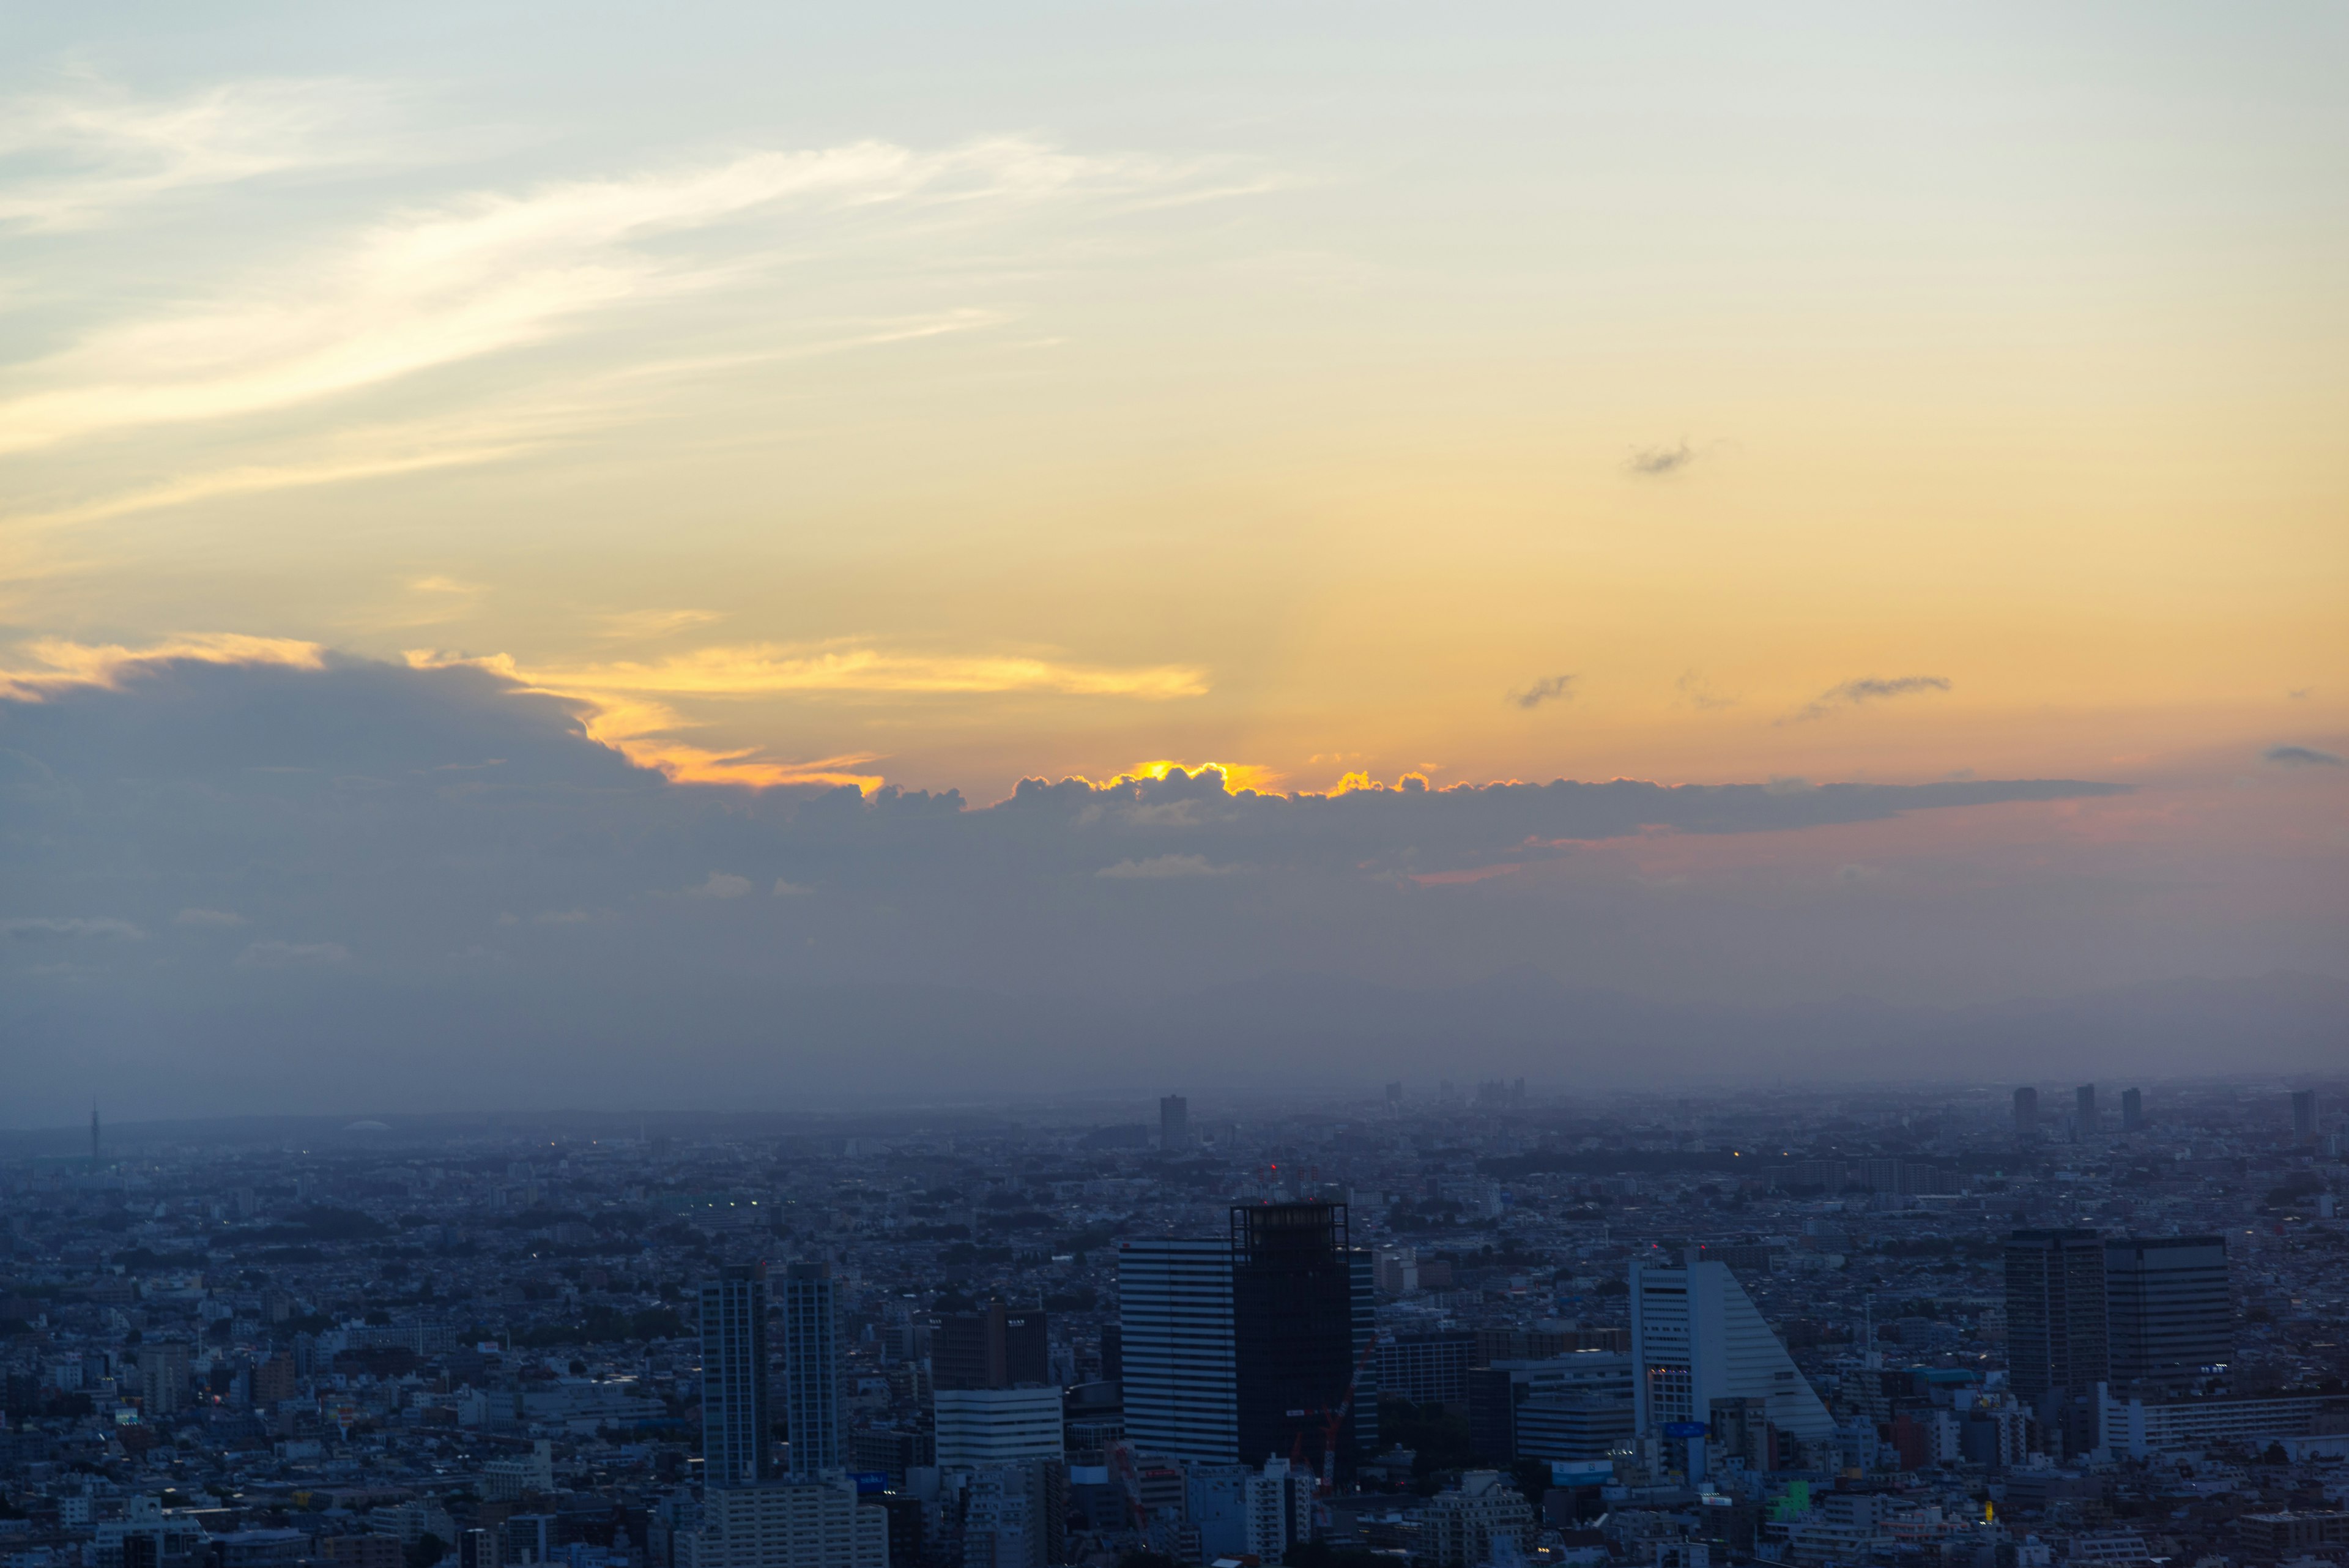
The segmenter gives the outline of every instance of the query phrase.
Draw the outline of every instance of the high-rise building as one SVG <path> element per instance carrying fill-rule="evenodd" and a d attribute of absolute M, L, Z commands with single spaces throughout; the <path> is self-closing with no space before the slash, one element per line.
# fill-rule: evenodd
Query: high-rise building
<path fill-rule="evenodd" d="M 1375 1375 L 1366 1357 L 1376 1334 L 1371 1257 L 1349 1246 L 1347 1207 L 1341 1203 L 1295 1202 L 1235 1206 L 1230 1212 L 1237 1441 L 1242 1462 L 1300 1454 L 1350 1469 L 1376 1435 Z M 1335 1453 L 1324 1455 L 1330 1436 L 1335 1435 Z"/>
<path fill-rule="evenodd" d="M 2146 1126 L 2143 1110 L 2143 1096 L 2140 1089 L 2133 1087 L 2124 1091 L 2121 1098 L 2122 1116 L 2122 1131 L 2128 1133 L 2142 1131 Z"/>
<path fill-rule="evenodd" d="M 139 1349 L 142 1407 L 148 1419 L 183 1408 L 189 1401 L 191 1369 L 190 1345 L 182 1341 L 160 1341 L 142 1345 Z"/>
<path fill-rule="evenodd" d="M 2054 1397 L 2081 1397 L 2109 1376 L 2106 1282 L 2106 1249 L 2101 1238 L 2090 1229 L 2013 1231 L 2005 1249 L 2005 1290 L 2010 1382 L 2018 1399 L 2038 1406 Z"/>
<path fill-rule="evenodd" d="M 1833 1418 L 1727 1265 L 1700 1261 L 1692 1251 L 1681 1267 L 1656 1267 L 1635 1260 L 1629 1273 L 1634 1409 L 1638 1433 L 1670 1438 L 1677 1425 L 1703 1428 L 1716 1399 L 1744 1398 L 1763 1400 L 1770 1426 L 1803 1442 L 1830 1441 L 1837 1431 Z M 1701 1436 L 1690 1436 L 1688 1451 L 1693 1476 L 1702 1450 Z"/>
<path fill-rule="evenodd" d="M 2317 1093 L 2311 1088 L 2292 1092 L 2291 1102 L 2294 1145 L 2300 1147 L 2313 1147 L 2319 1140 L 2319 1106 Z"/>
<path fill-rule="evenodd" d="M 938 1315 L 930 1330 L 934 1386 L 938 1389 L 998 1389 L 1050 1382 L 1047 1318 L 1040 1307 L 1011 1309 L 999 1297 L 975 1310 Z"/>
<path fill-rule="evenodd" d="M 976 1468 L 1038 1458 L 1064 1458 L 1062 1395 L 1059 1387 L 1030 1385 L 1023 1387 L 938 1389 L 934 1397 L 936 1463 L 942 1468 Z"/>
<path fill-rule="evenodd" d="M 1367 1364 L 1375 1331 L 1371 1255 L 1349 1245 L 1343 1204 L 1283 1202 L 1235 1208 L 1226 1238 L 1146 1240 L 1121 1243 L 1119 1255 L 1120 1343 L 1125 1434 L 1141 1451 L 1202 1463 L 1236 1464 L 1251 1453 L 1321 1459 L 1325 1433 L 1353 1391 L 1351 1409 L 1339 1426 L 1334 1462 L 1345 1467 L 1376 1440 L 1376 1368 Z"/>
<path fill-rule="evenodd" d="M 2079 1136 L 2085 1137 L 2095 1135 L 2099 1129 L 2095 1086 L 2093 1083 L 2076 1086 L 2075 1093 L 2076 1127 Z"/>
<path fill-rule="evenodd" d="M 786 1418 L 791 1446 L 791 1473 L 795 1477 L 815 1477 L 838 1468 L 843 1449 L 837 1314 L 831 1265 L 823 1262 L 788 1263 L 784 1273 L 782 1312 L 784 1335 Z"/>
<path fill-rule="evenodd" d="M 1234 1463 L 1238 1451 L 1235 1387 L 1231 1255 L 1228 1240 L 1165 1238 L 1123 1241 L 1118 1251 L 1119 1350 L 1126 1433 L 1139 1450 L 1170 1459 L 1211 1463 Z"/>
<path fill-rule="evenodd" d="M 704 1481 L 711 1489 L 753 1485 L 774 1477 L 766 1339 L 767 1281 L 764 1264 L 725 1265 L 700 1290 Z"/>
<path fill-rule="evenodd" d="M 2014 1128 L 2017 1137 L 2027 1141 L 2036 1137 L 2038 1130 L 2038 1096 L 2035 1087 L 2024 1086 L 2013 1090 L 2013 1099 Z"/>
<path fill-rule="evenodd" d="M 1187 1100 L 1182 1096 L 1163 1096 L 1160 1102 L 1160 1148 L 1169 1152 L 1186 1148 L 1191 1145 L 1187 1110 Z"/>
<path fill-rule="evenodd" d="M 2184 1381 L 2232 1360 L 2233 1321 L 2225 1243 L 2220 1236 L 2128 1238 L 2106 1241 L 2104 1251 L 2109 1374 L 2112 1383 Z"/>

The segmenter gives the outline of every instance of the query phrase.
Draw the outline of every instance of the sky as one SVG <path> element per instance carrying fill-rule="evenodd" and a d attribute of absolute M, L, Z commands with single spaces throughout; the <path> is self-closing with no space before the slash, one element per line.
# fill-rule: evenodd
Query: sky
<path fill-rule="evenodd" d="M 517 1097 L 585 1030 L 622 1094 L 634 1036 L 588 1021 L 524 1046 L 503 1019 L 605 987 L 648 1018 L 740 982 L 712 1038 L 810 987 L 920 988 L 1122 1009 L 1278 974 L 1440 989 L 1516 972 L 1704 1008 L 1953 1007 L 2269 974 L 2349 980 L 2349 16 L 2331 6 L 1453 8 L 1394 5 L 566 6 L 426 2 L 400 7 L 91 5 L 12 12 L 0 58 L 0 1046 L 42 1077 L 23 1117 L 68 1115 L 98 1075 L 155 1071 L 152 1094 L 269 1100 L 302 1050 L 327 1065 L 284 1102 L 323 1105 L 352 1084 L 322 1022 L 360 1006 L 510 1058 Z M 844 1085 L 854 1038 L 771 1048 Z M 1045 1057 L 974 1037 L 966 1054 L 1017 1080 Z"/>

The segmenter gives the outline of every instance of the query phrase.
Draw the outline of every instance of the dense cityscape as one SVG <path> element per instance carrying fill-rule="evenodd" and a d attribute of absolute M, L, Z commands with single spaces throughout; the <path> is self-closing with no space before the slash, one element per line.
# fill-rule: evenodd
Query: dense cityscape
<path fill-rule="evenodd" d="M 0 1171 L 0 1324 L 7 1375 L 0 1469 L 0 1568 L 1162 1568 L 1231 1564 L 1915 1564 L 1978 1568 L 2349 1561 L 2349 1242 L 2341 1097 L 2282 1083 L 1759 1092 L 1734 1098 L 1568 1099 L 1514 1082 L 1418 1086 L 1314 1105 L 1187 1100 L 833 1118 L 490 1116 L 88 1129 L 87 1145 L 16 1135 Z"/>

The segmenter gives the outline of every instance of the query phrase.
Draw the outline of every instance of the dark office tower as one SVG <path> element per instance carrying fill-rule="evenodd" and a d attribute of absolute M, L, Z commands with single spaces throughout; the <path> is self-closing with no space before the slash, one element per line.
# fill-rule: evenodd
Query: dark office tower
<path fill-rule="evenodd" d="M 2027 1141 L 2035 1137 L 2038 1130 L 2038 1096 L 2035 1087 L 2025 1086 L 2015 1089 L 2013 1096 L 2014 1127 L 2017 1138 Z"/>
<path fill-rule="evenodd" d="M 1349 1475 L 1357 1455 L 1375 1442 L 1376 1390 L 1355 1386 L 1356 1369 L 1374 1334 L 1369 1258 L 1350 1249 L 1346 1205 L 1295 1202 L 1234 1207 L 1230 1211 L 1233 1348 L 1238 1459 L 1247 1465 L 1297 1453 L 1318 1467 L 1333 1426 L 1337 1470 Z M 1344 1420 L 1338 1419 L 1351 1386 L 1357 1397 Z"/>
<path fill-rule="evenodd" d="M 2314 1090 L 2302 1090 L 2292 1093 L 2291 1100 L 2294 1144 L 2299 1147 L 2312 1147 L 2318 1142 L 2318 1098 Z"/>
<path fill-rule="evenodd" d="M 2189 1379 L 2232 1359 L 2232 1311 L 2224 1240 L 2216 1236 L 2146 1239 L 2129 1237 L 2105 1244 L 2110 1375 L 2115 1383 L 2142 1380 L 2174 1382 Z"/>
<path fill-rule="evenodd" d="M 782 1306 L 785 1357 L 786 1416 L 791 1449 L 791 1473 L 795 1477 L 812 1477 L 840 1467 L 843 1447 L 836 1308 L 831 1264 L 818 1262 L 791 1263 L 785 1269 Z"/>
<path fill-rule="evenodd" d="M 2005 1288 L 2011 1386 L 2020 1399 L 2036 1406 L 2053 1396 L 2080 1396 L 2108 1376 L 2105 1242 L 2089 1229 L 2013 1231 L 2005 1249 Z"/>
<path fill-rule="evenodd" d="M 1187 1148 L 1190 1144 L 1186 1098 L 1177 1096 L 1163 1096 L 1160 1102 L 1160 1148 L 1169 1152 Z"/>
<path fill-rule="evenodd" d="M 502 1568 L 501 1549 L 502 1542 L 498 1532 L 484 1529 L 468 1529 L 460 1533 L 456 1556 L 458 1568 Z"/>
<path fill-rule="evenodd" d="M 2143 1098 L 2141 1090 L 2133 1087 L 2124 1091 L 2121 1098 L 2122 1131 L 2130 1133 L 2142 1131 L 2146 1126 L 2143 1112 Z"/>
<path fill-rule="evenodd" d="M 1103 1379 L 1113 1382 L 1121 1380 L 1123 1375 L 1123 1324 L 1116 1321 L 1102 1324 L 1101 1334 L 1102 1376 Z"/>
<path fill-rule="evenodd" d="M 941 1390 L 1006 1389 L 1023 1384 L 1043 1384 L 1050 1381 L 1046 1314 L 1040 1308 L 1010 1309 L 999 1297 L 974 1311 L 940 1315 L 932 1329 L 933 1386 Z"/>
<path fill-rule="evenodd" d="M 705 1485 L 720 1488 L 752 1485 L 773 1478 L 766 1333 L 767 1283 L 764 1264 L 726 1265 L 700 1288 L 700 1323 Z"/>
<path fill-rule="evenodd" d="M 2093 1135 L 2099 1130 L 2095 1087 L 2095 1084 L 2080 1085 L 2075 1091 L 2076 1123 L 2079 1136 L 2085 1137 Z"/>

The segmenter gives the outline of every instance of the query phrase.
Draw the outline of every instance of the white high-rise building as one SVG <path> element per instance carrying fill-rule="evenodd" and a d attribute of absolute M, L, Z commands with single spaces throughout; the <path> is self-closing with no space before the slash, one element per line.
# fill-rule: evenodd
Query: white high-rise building
<path fill-rule="evenodd" d="M 1118 1288 L 1122 1336 L 1123 1424 L 1126 1437 L 1140 1452 L 1196 1462 L 1228 1464 L 1237 1461 L 1237 1404 L 1236 1392 L 1232 1251 L 1226 1239 L 1166 1239 L 1123 1241 L 1118 1252 Z"/>
<path fill-rule="evenodd" d="M 1709 1423 L 1713 1400 L 1730 1397 L 1762 1400 L 1771 1427 L 1808 1442 L 1832 1438 L 1836 1424 L 1769 1325 L 1725 1263 L 1693 1260 L 1679 1267 L 1661 1267 L 1633 1262 L 1629 1277 L 1636 1426 L 1640 1436 L 1651 1436 L 1675 1423 Z"/>
<path fill-rule="evenodd" d="M 934 1395 L 936 1463 L 942 1468 L 979 1468 L 1034 1458 L 1061 1459 L 1064 1455 L 1062 1396 L 1057 1387 L 1030 1385 L 1000 1389 L 937 1389 Z"/>

